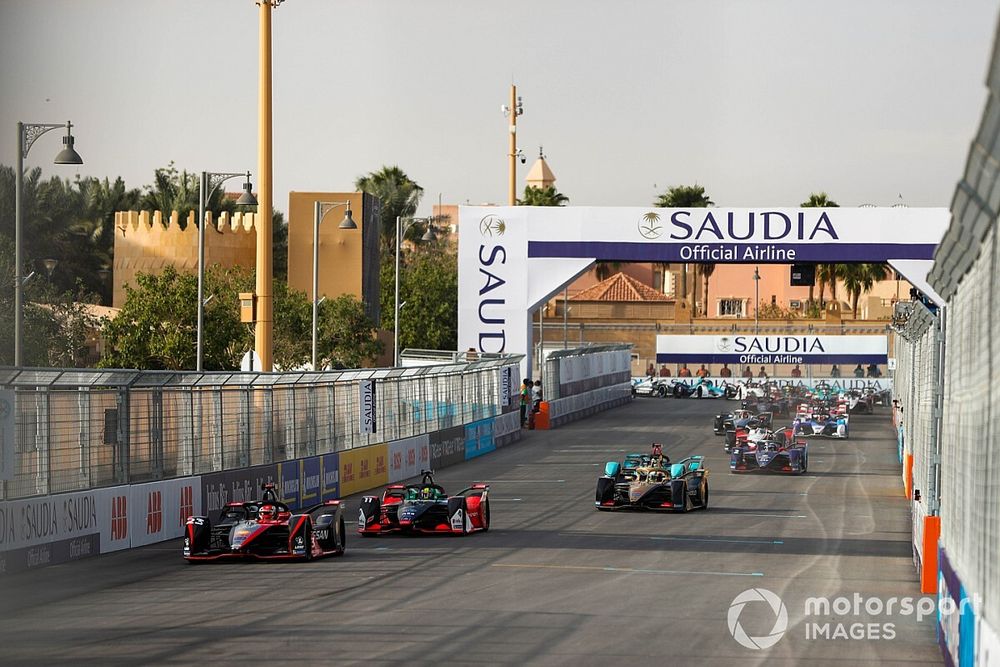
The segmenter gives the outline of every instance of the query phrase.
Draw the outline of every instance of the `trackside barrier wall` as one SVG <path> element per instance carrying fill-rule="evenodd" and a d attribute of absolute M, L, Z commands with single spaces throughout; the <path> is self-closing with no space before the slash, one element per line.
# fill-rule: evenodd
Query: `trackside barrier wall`
<path fill-rule="evenodd" d="M 1000 665 L 1000 490 L 1000 337 L 996 334 L 1000 300 L 1000 254 L 997 228 L 1000 211 L 1000 56 L 1000 43 L 995 39 L 987 81 L 989 93 L 979 128 L 951 204 L 952 222 L 937 249 L 927 281 L 943 303 L 939 313 L 944 351 L 941 375 L 944 400 L 940 405 L 939 446 L 940 458 L 940 522 L 938 595 L 958 603 L 979 600 L 963 613 L 940 618 L 938 638 L 947 664 L 964 665 Z M 904 446 L 913 450 L 915 459 L 919 463 L 919 419 L 913 418 L 915 397 L 922 392 L 920 371 L 907 370 L 911 403 L 903 408 Z M 920 366 L 927 365 L 926 345 L 918 339 L 909 340 L 911 357 Z"/>
<path fill-rule="evenodd" d="M 11 573 L 148 544 L 181 536 L 187 518 L 201 507 L 202 488 L 197 476 L 137 485 L 126 485 L 27 499 L 0 502 L 0 574 Z"/>
<path fill-rule="evenodd" d="M 547 402 L 549 428 L 554 428 L 597 412 L 621 405 L 632 400 L 631 387 L 631 344 L 626 344 L 591 346 L 552 352 L 546 358 L 543 376 L 543 400 Z"/>

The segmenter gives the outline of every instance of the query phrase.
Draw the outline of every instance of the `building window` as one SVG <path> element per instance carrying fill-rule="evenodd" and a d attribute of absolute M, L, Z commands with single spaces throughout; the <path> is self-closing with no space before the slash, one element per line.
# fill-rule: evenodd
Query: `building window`
<path fill-rule="evenodd" d="M 718 317 L 743 317 L 745 314 L 745 300 L 736 298 L 720 299 L 718 303 Z"/>

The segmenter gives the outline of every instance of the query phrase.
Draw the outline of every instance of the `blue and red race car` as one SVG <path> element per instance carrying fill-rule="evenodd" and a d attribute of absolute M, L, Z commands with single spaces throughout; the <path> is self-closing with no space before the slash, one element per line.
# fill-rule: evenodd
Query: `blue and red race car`
<path fill-rule="evenodd" d="M 397 484 L 388 486 L 380 498 L 376 496 L 364 496 L 359 513 L 358 532 L 366 537 L 393 532 L 453 534 L 461 535 L 490 529 L 489 485 L 478 483 L 450 496 L 433 479 L 433 471 L 422 471 L 422 483 L 407 485 Z"/>

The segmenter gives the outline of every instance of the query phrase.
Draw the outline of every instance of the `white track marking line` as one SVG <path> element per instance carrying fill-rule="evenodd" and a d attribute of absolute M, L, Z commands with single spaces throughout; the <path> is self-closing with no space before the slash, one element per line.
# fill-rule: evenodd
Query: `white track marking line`
<path fill-rule="evenodd" d="M 734 543 L 769 544 L 781 545 L 785 543 L 780 540 L 765 540 L 712 538 L 684 537 L 656 536 L 647 538 L 653 540 L 678 541 L 711 542 Z"/>
<path fill-rule="evenodd" d="M 492 564 L 491 567 L 526 569 L 555 569 L 573 571 L 588 571 L 645 574 L 680 575 L 705 575 L 755 577 L 762 577 L 765 573 L 757 572 L 731 572 L 709 571 L 662 570 L 633 568 L 589 566 L 537 564 Z"/>

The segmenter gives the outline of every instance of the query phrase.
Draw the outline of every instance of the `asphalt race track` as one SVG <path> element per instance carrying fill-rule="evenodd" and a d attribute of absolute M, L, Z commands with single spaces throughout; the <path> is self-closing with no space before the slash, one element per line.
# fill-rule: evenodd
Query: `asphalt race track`
<path fill-rule="evenodd" d="M 181 559 L 179 540 L 0 579 L 0 664 L 405 664 L 409 665 L 524 664 L 586 665 L 925 664 L 940 664 L 933 617 L 860 611 L 805 618 L 806 597 L 919 597 L 910 544 L 910 514 L 902 492 L 893 429 L 886 414 L 851 417 L 851 440 L 811 440 L 809 473 L 802 477 L 730 475 L 721 437 L 712 435 L 711 415 L 730 402 L 687 399 L 639 399 L 629 405 L 550 431 L 529 431 L 523 441 L 477 460 L 441 471 L 436 480 L 451 491 L 478 480 L 491 482 L 492 527 L 489 533 L 460 537 L 350 537 L 346 556 L 309 563 L 188 565 Z M 593 506 L 595 481 L 605 462 L 648 447 L 655 440 L 675 460 L 696 452 L 706 455 L 710 472 L 710 509 L 683 514 L 597 512 Z M 730 605 L 739 593 L 758 586 L 778 594 L 788 609 L 788 631 L 770 649 L 751 650 L 736 643 L 726 623 Z M 879 639 L 806 638 L 813 622 L 845 625 L 876 624 Z M 777 616 L 765 602 L 751 602 L 737 618 L 749 637 L 768 636 Z M 357 517 L 358 497 L 350 498 L 346 517 Z"/>

